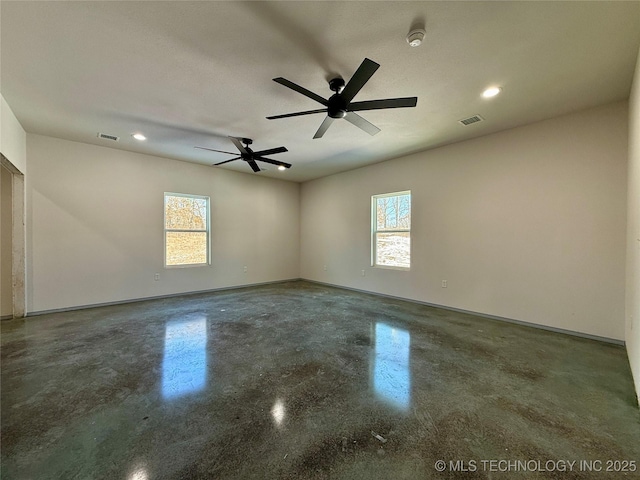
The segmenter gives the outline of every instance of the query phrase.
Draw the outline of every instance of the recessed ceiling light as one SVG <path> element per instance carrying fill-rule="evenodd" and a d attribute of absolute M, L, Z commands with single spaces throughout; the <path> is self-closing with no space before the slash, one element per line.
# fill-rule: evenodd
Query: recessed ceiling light
<path fill-rule="evenodd" d="M 131 135 L 137 140 L 142 141 L 146 140 L 146 136 L 140 133 L 138 133 Z"/>
<path fill-rule="evenodd" d="M 286 169 L 284 166 L 280 165 L 279 167 L 278 165 L 278 170 L 283 171 Z"/>
<path fill-rule="evenodd" d="M 489 98 L 494 97 L 500 93 L 502 89 L 499 87 L 490 87 L 483 92 L 482 95 L 485 98 Z"/>

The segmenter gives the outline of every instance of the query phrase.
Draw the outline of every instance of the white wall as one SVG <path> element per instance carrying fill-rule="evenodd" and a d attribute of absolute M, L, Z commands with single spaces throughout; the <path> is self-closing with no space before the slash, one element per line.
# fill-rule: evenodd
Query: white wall
<path fill-rule="evenodd" d="M 21 173 L 25 174 L 27 166 L 26 153 L 26 133 L 18 121 L 2 95 L 0 93 L 0 151 Z"/>
<path fill-rule="evenodd" d="M 27 188 L 28 296 L 28 311 L 32 312 L 85 305 L 295 278 L 299 278 L 299 184 L 183 162 L 29 134 L 27 140 L 29 175 Z M 212 263 L 210 267 L 163 269 L 163 195 L 164 191 L 211 196 Z M 160 272 L 161 281 L 154 281 L 155 272 Z M 243 273 L 243 265 L 248 266 L 248 273 Z"/>
<path fill-rule="evenodd" d="M 627 137 L 627 102 L 622 102 L 584 111 L 339 174 L 303 184 L 301 194 L 301 277 L 308 279 L 620 340 L 624 338 L 625 249 Z M 411 189 L 412 193 L 412 266 L 409 272 L 370 267 L 370 195 Z M 448 279 L 448 289 L 441 288 L 441 279 Z"/>
<path fill-rule="evenodd" d="M 627 242 L 626 283 L 626 344 L 631 367 L 634 377 L 637 395 L 640 402 L 640 51 L 639 53 L 632 90 L 629 102 L 629 153 L 628 176 Z"/>

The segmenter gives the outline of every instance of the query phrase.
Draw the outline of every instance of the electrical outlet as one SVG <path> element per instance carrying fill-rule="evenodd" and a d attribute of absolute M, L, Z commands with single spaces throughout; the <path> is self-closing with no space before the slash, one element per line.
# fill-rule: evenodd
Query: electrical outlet
<path fill-rule="evenodd" d="M 243 268 L 244 273 L 247 273 L 248 272 L 248 268 L 249 267 L 245 266 Z"/>
<path fill-rule="evenodd" d="M 364 278 L 365 274 L 365 270 L 362 270 L 361 273 L 361 274 Z"/>
<path fill-rule="evenodd" d="M 323 270 L 326 271 L 327 271 L 327 267 L 326 263 L 323 267 Z"/>
<path fill-rule="evenodd" d="M 447 288 L 447 280 L 442 280 L 442 284 L 441 282 L 442 288 Z"/>
<path fill-rule="evenodd" d="M 160 277 L 160 274 L 159 273 L 155 273 L 154 278 L 155 281 L 159 281 Z"/>

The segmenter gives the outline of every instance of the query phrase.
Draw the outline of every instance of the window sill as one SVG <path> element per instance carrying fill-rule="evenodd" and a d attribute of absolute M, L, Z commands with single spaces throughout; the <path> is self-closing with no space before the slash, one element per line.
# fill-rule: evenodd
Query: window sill
<path fill-rule="evenodd" d="M 410 271 L 410 267 L 391 266 L 385 265 L 372 265 L 372 268 L 384 269 L 389 270 Z"/>
<path fill-rule="evenodd" d="M 166 269 L 186 268 L 199 267 L 204 267 L 211 266 L 211 264 L 209 263 L 202 263 L 200 264 L 190 264 L 170 265 L 164 265 L 165 270 Z"/>

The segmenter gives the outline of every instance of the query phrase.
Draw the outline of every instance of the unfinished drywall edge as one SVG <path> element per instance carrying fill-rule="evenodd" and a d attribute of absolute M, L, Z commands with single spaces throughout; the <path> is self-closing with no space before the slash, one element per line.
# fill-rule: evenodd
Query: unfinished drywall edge
<path fill-rule="evenodd" d="M 26 201 L 25 176 L 4 154 L 0 153 L 0 164 L 11 173 L 12 191 L 12 196 L 11 215 L 12 219 L 11 236 L 12 257 L 11 266 L 12 290 L 12 318 L 23 318 L 26 314 Z"/>
<path fill-rule="evenodd" d="M 185 296 L 190 296 L 232 290 L 237 290 L 254 287 L 268 285 L 272 285 L 290 282 L 301 281 L 300 277 L 281 280 L 232 286 L 196 291 L 178 293 L 156 296 L 132 299 L 110 302 L 101 303 L 47 310 L 28 312 L 27 317 L 40 316 L 48 314 L 69 312 L 74 311 L 110 306 L 136 303 Z"/>
<path fill-rule="evenodd" d="M 606 343 L 625 346 L 625 342 L 621 340 L 578 332 L 519 320 L 482 313 L 435 304 L 417 300 L 375 292 L 344 286 L 302 278 L 299 280 L 316 284 L 378 296 L 427 306 L 476 316 L 537 329 L 549 331 Z"/>
<path fill-rule="evenodd" d="M 26 215 L 26 197 L 25 180 L 24 175 L 12 174 L 12 300 L 13 318 L 23 318 L 26 314 Z"/>

